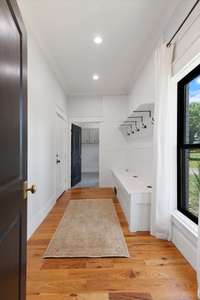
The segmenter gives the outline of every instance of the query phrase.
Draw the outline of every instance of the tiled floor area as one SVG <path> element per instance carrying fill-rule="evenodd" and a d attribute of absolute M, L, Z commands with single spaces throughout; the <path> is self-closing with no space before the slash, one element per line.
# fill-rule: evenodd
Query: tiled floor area
<path fill-rule="evenodd" d="M 97 173 L 82 173 L 82 179 L 80 183 L 73 187 L 73 188 L 94 187 L 98 187 L 99 185 L 99 174 Z"/>

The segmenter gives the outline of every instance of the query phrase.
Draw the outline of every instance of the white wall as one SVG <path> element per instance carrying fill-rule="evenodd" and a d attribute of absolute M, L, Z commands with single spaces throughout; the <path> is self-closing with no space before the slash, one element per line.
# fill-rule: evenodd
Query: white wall
<path fill-rule="evenodd" d="M 153 167 L 153 162 L 152 164 L 153 158 L 153 149 L 152 142 L 135 143 L 133 142 L 129 144 L 128 155 L 130 159 L 130 164 L 129 162 L 128 168 L 129 168 L 133 170 L 140 176 L 142 176 L 149 180 L 149 184 L 150 182 L 152 185 Z"/>
<path fill-rule="evenodd" d="M 100 132 L 100 186 L 113 186 L 113 180 L 112 175 L 110 171 L 113 168 L 126 168 L 128 164 L 128 145 L 124 137 L 118 127 L 127 117 L 128 113 L 128 96 L 105 96 L 102 98 L 103 106 L 103 111 L 104 121 L 101 125 Z"/>
<path fill-rule="evenodd" d="M 149 57 L 149 58 L 144 67 L 139 74 L 136 81 L 135 81 L 132 89 L 129 96 L 129 111 L 131 112 L 135 109 L 140 105 L 146 103 L 151 103 L 155 101 L 155 61 L 154 54 Z"/>
<path fill-rule="evenodd" d="M 134 84 L 129 96 L 129 114 L 139 106 L 146 103 L 155 103 L 155 59 L 153 53 L 149 58 L 144 67 L 139 74 Z M 152 182 L 153 166 L 153 142 L 152 137 L 145 137 L 138 140 L 133 140 L 129 142 L 129 150 L 130 164 L 130 168 L 136 171 L 138 174 L 148 178 L 150 182 Z"/>
<path fill-rule="evenodd" d="M 69 115 L 70 118 L 75 118 L 84 119 L 89 117 L 90 118 L 98 118 L 103 116 L 103 108 L 102 97 L 100 96 L 71 96 L 68 103 Z"/>
<path fill-rule="evenodd" d="M 87 172 L 91 173 L 94 172 L 99 172 L 99 144 L 82 144 L 82 173 Z"/>
<path fill-rule="evenodd" d="M 100 166 L 99 164 L 100 180 L 100 186 L 113 186 L 113 181 L 111 171 L 112 168 L 124 168 L 122 169 L 130 168 L 136 171 L 138 174 L 149 178 L 150 182 L 152 178 L 152 159 L 153 155 L 152 140 L 151 138 L 142 139 L 135 141 L 133 140 L 128 142 L 125 137 L 119 129 L 119 125 L 128 117 L 128 96 L 99 96 L 95 97 L 77 96 L 75 97 L 69 97 L 69 101 L 68 105 L 69 109 L 69 117 L 80 125 L 81 120 L 86 121 L 90 119 L 93 122 L 100 117 L 100 135 L 99 156 Z"/>
<path fill-rule="evenodd" d="M 82 96 L 75 96 L 73 97 L 69 97 L 69 101 L 68 105 L 69 111 L 69 116 L 72 122 L 92 122 L 99 121 L 100 137 L 99 153 L 99 157 L 100 165 L 99 163 L 100 179 L 100 186 L 112 186 L 113 184 L 111 169 L 114 167 L 122 167 L 124 168 L 127 164 L 127 156 L 128 146 L 126 141 L 121 133 L 118 128 L 121 122 L 127 117 L 128 113 L 128 96 L 96 96 L 92 97 Z"/>
<path fill-rule="evenodd" d="M 28 121 L 28 179 L 29 185 L 36 184 L 37 188 L 37 193 L 28 197 L 28 238 L 30 236 L 43 220 L 56 201 L 56 177 L 55 161 L 56 145 L 56 133 L 55 129 L 56 115 L 56 107 L 58 106 L 60 110 L 66 113 L 66 97 L 48 66 L 30 31 L 28 33 Z"/>

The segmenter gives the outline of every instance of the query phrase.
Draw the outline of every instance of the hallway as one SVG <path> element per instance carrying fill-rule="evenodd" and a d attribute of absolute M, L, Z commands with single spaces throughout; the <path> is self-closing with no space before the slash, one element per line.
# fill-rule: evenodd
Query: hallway
<path fill-rule="evenodd" d="M 0 0 L 0 9 L 0 179 L 0 300 L 200 300 L 200 33 L 200 0 L 50 0 Z"/>
<path fill-rule="evenodd" d="M 189 300 L 196 299 L 196 276 L 194 271 L 183 257 L 171 242 L 158 240 L 152 237 L 146 232 L 141 232 L 137 234 L 132 234 L 128 232 L 128 227 L 118 201 L 114 196 L 112 189 L 106 188 L 91 188 L 89 189 L 73 189 L 63 194 L 53 209 L 32 237 L 28 242 L 28 261 L 27 300 L 132 300 L 136 299 L 145 300 Z M 77 199 L 93 199 L 95 198 L 112 198 L 127 242 L 130 254 L 130 258 L 106 258 L 90 259 L 86 258 L 78 259 L 43 259 L 42 257 L 51 238 L 54 233 L 68 203 Z"/>

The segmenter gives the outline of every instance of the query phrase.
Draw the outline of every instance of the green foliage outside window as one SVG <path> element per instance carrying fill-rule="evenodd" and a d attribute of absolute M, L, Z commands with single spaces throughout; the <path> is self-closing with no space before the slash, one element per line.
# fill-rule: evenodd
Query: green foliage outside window
<path fill-rule="evenodd" d="M 189 141 L 191 143 L 199 142 L 200 140 L 200 103 L 194 102 L 189 105 Z"/>

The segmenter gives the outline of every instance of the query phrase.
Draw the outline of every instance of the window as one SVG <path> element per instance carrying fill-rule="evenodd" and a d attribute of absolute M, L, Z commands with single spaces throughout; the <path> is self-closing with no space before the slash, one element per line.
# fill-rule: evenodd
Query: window
<path fill-rule="evenodd" d="M 178 153 L 178 210 L 180 211 L 196 223 L 198 222 L 200 191 L 200 65 L 178 83 Z"/>

